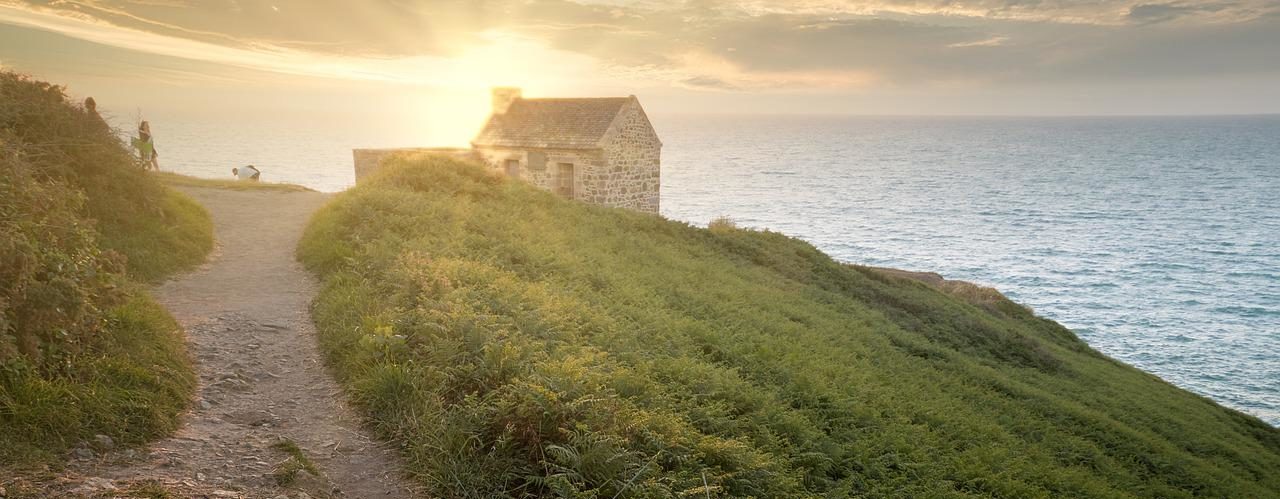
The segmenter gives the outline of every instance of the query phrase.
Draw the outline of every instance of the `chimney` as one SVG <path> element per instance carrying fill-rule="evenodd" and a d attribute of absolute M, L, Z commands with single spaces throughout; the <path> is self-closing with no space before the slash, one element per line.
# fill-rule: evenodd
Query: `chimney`
<path fill-rule="evenodd" d="M 505 114 L 514 101 L 521 98 L 522 93 L 520 88 L 510 87 L 496 87 L 492 89 L 492 114 Z"/>

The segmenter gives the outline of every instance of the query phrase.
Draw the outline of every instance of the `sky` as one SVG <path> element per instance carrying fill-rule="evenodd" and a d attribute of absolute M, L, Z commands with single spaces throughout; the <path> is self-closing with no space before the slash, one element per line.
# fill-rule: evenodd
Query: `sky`
<path fill-rule="evenodd" d="M 484 118 L 490 86 L 519 86 L 530 96 L 638 95 L 650 113 L 828 113 L 882 115 L 1050 115 L 1243 114 L 1280 112 L 1280 0 L 791 0 L 481 0 L 477 1 L 347 0 L 0 0 L 0 66 L 67 85 L 74 95 L 90 95 L 119 109 L 180 107 L 190 112 L 233 113 L 247 109 L 303 113 L 321 109 L 373 112 L 430 111 L 470 125 Z"/>

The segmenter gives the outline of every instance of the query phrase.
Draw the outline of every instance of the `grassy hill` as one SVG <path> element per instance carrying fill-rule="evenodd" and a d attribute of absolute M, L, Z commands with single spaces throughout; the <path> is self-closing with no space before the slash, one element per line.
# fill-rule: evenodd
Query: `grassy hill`
<path fill-rule="evenodd" d="M 380 431 L 401 445 L 412 473 L 437 496 L 754 497 L 1274 497 L 1280 493 L 1280 430 L 1099 354 L 1069 331 L 988 290 L 959 284 L 937 287 L 834 261 L 808 244 L 776 233 L 744 230 L 720 222 L 707 230 L 653 216 L 571 202 L 449 159 L 424 157 L 402 162 L 340 196 L 314 218 L 300 247 L 300 257 L 325 283 L 314 309 L 324 349 L 356 400 Z"/>
<path fill-rule="evenodd" d="M 103 433 L 123 445 L 135 445 L 173 430 L 195 384 L 179 327 L 138 283 L 153 281 L 201 262 L 212 248 L 212 222 L 201 206 L 136 168 L 130 153 L 102 119 L 69 102 L 61 87 L 0 71 L 0 469 L 29 467 L 57 460 L 71 446 Z"/>
<path fill-rule="evenodd" d="M 314 313 L 325 350 L 357 401 L 381 432 L 400 443 L 417 478 L 439 496 L 548 495 L 601 496 L 908 496 L 1280 496 L 1280 430 L 1101 355 L 1063 328 L 987 289 L 951 283 L 937 287 L 834 261 L 804 241 L 721 224 L 705 229 L 641 214 L 572 202 L 440 156 L 406 160 L 340 196 L 314 218 L 300 247 L 300 258 L 325 279 Z"/>

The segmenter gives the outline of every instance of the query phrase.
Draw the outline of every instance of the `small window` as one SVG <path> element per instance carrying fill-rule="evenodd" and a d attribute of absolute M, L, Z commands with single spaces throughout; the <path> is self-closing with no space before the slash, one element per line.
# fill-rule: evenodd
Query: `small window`
<path fill-rule="evenodd" d="M 574 198 L 574 165 L 571 163 L 558 163 L 557 168 L 557 178 L 556 191 L 561 195 L 570 198 Z"/>
<path fill-rule="evenodd" d="M 505 172 L 509 177 L 518 178 L 519 176 L 519 170 L 520 163 L 518 159 L 507 159 L 504 164 Z"/>

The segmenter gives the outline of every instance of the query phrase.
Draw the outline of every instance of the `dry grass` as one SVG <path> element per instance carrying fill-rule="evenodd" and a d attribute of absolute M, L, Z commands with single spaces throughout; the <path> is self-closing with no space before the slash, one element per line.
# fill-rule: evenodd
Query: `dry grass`
<path fill-rule="evenodd" d="M 720 216 L 711 220 L 708 224 L 707 228 L 713 232 L 720 232 L 736 230 L 738 229 L 736 222 L 727 216 Z"/>
<path fill-rule="evenodd" d="M 993 311 L 1002 310 L 1010 305 L 1015 305 L 1022 308 L 1029 314 L 1033 312 L 1030 307 L 1011 301 L 995 288 L 982 286 L 966 281 L 946 280 L 936 285 L 937 288 L 946 293 L 979 307 Z"/>

